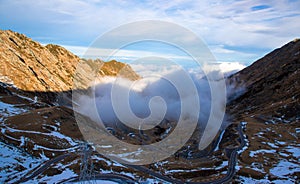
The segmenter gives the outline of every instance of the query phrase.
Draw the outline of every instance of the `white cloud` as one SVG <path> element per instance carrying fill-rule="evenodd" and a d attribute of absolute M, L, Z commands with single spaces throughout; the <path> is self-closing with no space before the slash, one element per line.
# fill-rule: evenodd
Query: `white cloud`
<path fill-rule="evenodd" d="M 62 46 L 69 50 L 73 53 L 81 57 L 88 58 L 106 58 L 108 57 L 113 59 L 114 58 L 129 58 L 136 59 L 150 57 L 159 57 L 169 59 L 177 59 L 190 60 L 190 58 L 186 56 L 182 56 L 178 55 L 165 53 L 161 52 L 156 52 L 146 51 L 136 50 L 116 49 L 106 49 L 89 47 L 73 46 L 64 45 Z"/>
<path fill-rule="evenodd" d="M 283 0 L 273 1 L 246 0 L 242 1 L 233 0 L 227 1 L 216 0 L 196 1 L 186 1 L 180 0 L 159 2 L 157 1 L 102 1 L 92 0 L 88 1 L 80 0 L 61 1 L 63 0 L 43 1 L 24 0 L 22 1 L 7 1 L 1 4 L 0 11 L 0 15 L 7 24 L 19 24 L 11 27 L 32 32 L 33 37 L 58 37 L 50 41 L 58 40 L 60 43 L 69 44 L 79 44 L 86 45 L 100 35 L 119 25 L 139 20 L 147 20 L 151 19 L 171 21 L 182 25 L 190 29 L 202 38 L 209 46 L 214 45 L 221 45 L 237 47 L 235 51 L 242 52 L 238 47 L 248 48 L 257 48 L 262 50 L 260 52 L 256 51 L 256 57 L 262 56 L 265 52 L 280 46 L 289 41 L 299 36 L 300 24 L 300 1 Z M 224 54 L 236 54 L 227 49 L 221 48 L 215 50 L 220 58 Z M 265 9 L 257 9 L 253 10 L 253 7 L 258 7 L 264 4 Z M 137 30 L 131 30 L 132 34 L 141 30 L 144 28 L 137 28 Z M 21 16 L 16 16 L 15 11 L 23 15 Z M 249 55 L 248 60 L 254 57 Z M 181 39 L 190 39 L 182 37 Z M 247 58 L 245 54 L 243 59 Z"/>
<path fill-rule="evenodd" d="M 245 68 L 246 66 L 238 62 L 223 62 L 221 63 L 220 63 L 219 67 L 222 73 L 223 73 L 228 75 L 236 72 L 241 70 Z"/>
<path fill-rule="evenodd" d="M 113 128 L 118 126 L 119 121 L 135 129 L 147 129 L 152 128 L 158 123 L 165 119 L 171 121 L 175 121 L 183 124 L 185 129 L 181 129 L 180 133 L 190 132 L 187 130 L 192 130 L 190 125 L 197 122 L 201 125 L 201 141 L 198 148 L 204 149 L 213 139 L 221 127 L 227 123 L 224 117 L 224 112 L 226 101 L 226 88 L 223 80 L 212 81 L 202 78 L 201 69 L 192 73 L 182 70 L 174 68 L 168 72 L 160 72 L 156 73 L 156 78 L 152 75 L 133 82 L 119 78 L 102 78 L 91 93 L 96 95 L 93 97 L 82 93 L 74 95 L 73 101 L 77 104 L 74 108 L 75 112 L 79 112 L 89 117 L 96 122 L 103 122 L 108 126 Z M 140 69 L 148 70 L 149 66 L 141 65 Z M 177 132 L 174 137 L 178 137 Z"/>
<path fill-rule="evenodd" d="M 228 54 L 232 54 L 236 52 L 234 51 L 229 49 L 225 49 L 223 45 L 217 45 L 219 46 L 214 46 L 210 47 L 210 48 L 213 53 Z"/>

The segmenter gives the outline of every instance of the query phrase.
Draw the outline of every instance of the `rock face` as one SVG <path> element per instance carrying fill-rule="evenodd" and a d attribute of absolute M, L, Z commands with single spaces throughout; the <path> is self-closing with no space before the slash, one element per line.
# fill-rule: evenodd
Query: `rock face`
<path fill-rule="evenodd" d="M 80 62 L 84 70 L 76 73 L 77 77 L 81 79 L 83 84 L 90 79 L 89 74 L 97 68 L 101 69 L 98 71 L 99 76 L 108 75 L 116 75 L 121 68 L 124 72 L 124 76 L 132 80 L 136 80 L 140 77 L 132 70 L 130 66 L 119 62 L 113 61 L 105 63 L 100 60 L 94 60 L 96 61 L 89 60 L 89 64 L 84 60 L 82 60 L 77 56 L 60 46 L 51 44 L 44 46 L 37 42 L 36 42 L 22 34 L 11 31 L 0 31 L 0 81 L 6 83 L 12 83 L 19 89 L 27 91 L 46 91 L 59 92 L 73 89 L 73 78 L 76 72 L 76 68 Z M 100 67 L 104 64 L 103 70 Z M 85 89 L 86 86 L 79 86 Z"/>
<path fill-rule="evenodd" d="M 12 81 L 14 85 L 20 89 L 28 91 L 61 91 L 70 90 L 72 86 L 72 76 L 80 59 L 60 46 L 48 45 L 45 47 L 22 34 L 17 33 L 10 31 L 1 31 L 0 36 L 1 40 L 0 44 L 1 54 L 0 56 L 1 66 L 0 72 L 1 76 L 6 76 Z"/>
<path fill-rule="evenodd" d="M 115 60 L 111 60 L 111 61 L 103 63 L 102 67 L 101 65 L 101 69 L 100 73 L 103 75 L 114 76 L 121 76 L 125 78 L 132 79 L 130 80 L 135 80 L 140 78 L 140 76 L 135 73 L 129 65 L 124 65 L 124 64 L 119 62 Z"/>

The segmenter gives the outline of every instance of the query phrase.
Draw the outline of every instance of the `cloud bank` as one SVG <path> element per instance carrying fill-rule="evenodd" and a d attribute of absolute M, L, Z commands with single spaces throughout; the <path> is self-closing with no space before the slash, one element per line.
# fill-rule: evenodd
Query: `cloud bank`
<path fill-rule="evenodd" d="M 118 127 L 118 124 L 122 123 L 132 128 L 139 130 L 145 130 L 153 128 L 162 121 L 177 122 L 183 119 L 187 126 L 192 122 L 197 122 L 202 132 L 207 131 L 206 133 L 213 137 L 207 137 L 204 143 L 214 138 L 213 132 L 228 125 L 224 116 L 224 112 L 226 104 L 226 99 L 222 99 L 222 95 L 218 96 L 219 91 L 221 95 L 224 86 L 218 86 L 222 77 L 222 71 L 219 69 L 212 69 L 205 71 L 216 76 L 214 81 L 209 81 L 202 70 L 186 70 L 176 65 L 172 66 L 142 65 L 132 65 L 143 78 L 136 81 L 130 81 L 122 78 L 110 77 L 105 77 L 100 79 L 93 88 L 92 93 L 84 94 L 77 98 L 75 104 L 79 104 L 75 110 L 89 117 L 94 121 L 99 123 L 99 121 L 109 127 Z M 237 66 L 229 64 L 222 70 L 226 72 L 237 70 Z M 216 121 L 220 118 L 223 123 L 221 127 L 216 123 L 208 123 L 210 118 Z M 212 89 L 220 90 L 213 92 L 218 95 L 212 96 Z M 90 109 L 95 103 L 96 111 Z M 207 145 L 200 148 L 204 149 Z M 212 85 L 218 87 L 212 88 Z M 215 108 L 213 112 L 211 108 Z"/>

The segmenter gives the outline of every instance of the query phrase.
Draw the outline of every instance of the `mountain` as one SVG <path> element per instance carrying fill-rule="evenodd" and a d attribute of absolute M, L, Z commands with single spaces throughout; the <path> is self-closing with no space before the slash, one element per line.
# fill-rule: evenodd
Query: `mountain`
<path fill-rule="evenodd" d="M 81 79 L 84 85 L 88 80 L 89 73 L 95 68 L 100 68 L 99 73 L 100 76 L 115 76 L 117 72 L 121 69 L 126 73 L 125 77 L 134 80 L 138 79 L 139 77 L 131 68 L 130 66 L 114 60 L 109 62 L 105 62 L 98 60 L 93 61 L 91 60 L 83 61 L 77 56 L 60 46 L 51 44 L 44 46 L 22 34 L 11 31 L 0 31 L 0 58 L 1 66 L 0 70 L 1 82 L 10 83 L 14 84 L 19 89 L 27 91 L 52 91 L 59 92 L 73 89 L 73 80 L 76 70 L 76 68 L 80 62 L 86 64 L 85 68 L 79 72 L 76 73 L 77 77 Z M 83 85 L 82 88 L 89 87 Z"/>
<path fill-rule="evenodd" d="M 233 84 L 235 89 L 242 89 L 238 90 L 243 94 L 229 103 L 230 113 L 237 114 L 254 114 L 259 113 L 263 115 L 271 115 L 280 118 L 284 113 L 285 119 L 290 120 L 299 119 L 300 106 L 299 102 L 300 96 L 300 86 L 299 82 L 300 76 L 300 39 L 295 39 L 295 40 L 273 51 L 246 68 L 231 76 L 228 81 L 229 84 Z"/>
<path fill-rule="evenodd" d="M 136 80 L 141 77 L 134 72 L 129 65 L 114 60 L 106 62 L 100 60 L 82 59 L 60 46 L 51 44 L 44 46 L 22 34 L 8 30 L 9 31 L 0 31 L 0 145 L 0 183 L 22 183 L 28 181 L 36 183 L 42 182 L 55 183 L 70 178 L 79 176 L 81 147 L 79 146 L 83 143 L 83 138 L 75 120 L 74 113 L 70 107 L 70 101 L 73 88 L 73 80 L 75 76 L 80 79 L 75 90 L 85 90 L 89 87 L 87 85 L 95 74 L 99 77 L 120 75 L 131 80 Z M 81 66 L 80 71 L 75 74 L 77 66 Z M 110 166 L 106 166 L 108 171 Z M 118 72 L 122 69 L 121 73 Z M 47 161 L 50 160 L 51 164 Z"/>
<path fill-rule="evenodd" d="M 238 170 L 237 175 L 243 176 L 238 181 L 249 183 L 249 182 L 258 183 L 263 182 L 296 183 L 300 181 L 300 140 L 299 142 L 300 131 L 299 127 L 300 119 L 300 43 L 300 39 L 296 39 L 277 49 L 258 60 L 248 67 L 229 77 L 227 81 L 229 88 L 236 92 L 232 94 L 231 99 L 227 106 L 227 114 L 231 115 L 231 121 L 237 123 L 242 122 L 246 123 L 244 133 L 246 134 L 248 141 L 247 147 L 239 156 Z"/>
<path fill-rule="evenodd" d="M 207 149 L 202 151 L 197 151 L 198 136 L 192 136 L 191 140 L 180 150 L 170 157 L 160 162 L 143 166 L 135 166 L 117 163 L 96 152 L 93 148 L 84 141 L 69 103 L 64 100 L 71 98 L 58 98 L 70 95 L 73 90 L 87 90 L 86 81 L 90 80 L 91 73 L 96 73 L 98 77 L 111 76 L 117 76 L 122 68 L 121 76 L 135 81 L 140 78 L 130 66 L 114 60 L 107 62 L 99 60 L 82 59 L 60 46 L 51 44 L 44 46 L 21 34 L 11 31 L 0 31 L 0 150 L 0 183 L 7 183 L 61 183 L 73 181 L 95 179 L 109 180 L 113 182 L 130 183 L 137 182 L 159 183 L 167 181 L 171 183 L 181 183 L 185 181 L 200 183 L 224 183 L 228 182 L 237 183 L 296 183 L 300 181 L 299 105 L 300 41 L 295 40 L 272 52 L 243 70 L 226 78 L 230 94 L 227 108 L 228 120 L 232 123 L 224 130 L 220 131 L 219 135 Z M 168 136 L 168 132 L 172 132 L 177 123 L 164 121 L 152 130 L 140 131 L 128 131 L 128 128 L 116 123 L 116 127 L 107 127 L 110 132 L 120 139 L 125 140 L 133 144 L 140 144 L 157 142 Z M 75 76 L 80 79 L 80 83 L 74 89 L 73 80 Z M 82 68 L 80 72 L 75 75 L 76 68 L 79 64 Z M 89 117 L 79 116 L 84 119 Z"/>

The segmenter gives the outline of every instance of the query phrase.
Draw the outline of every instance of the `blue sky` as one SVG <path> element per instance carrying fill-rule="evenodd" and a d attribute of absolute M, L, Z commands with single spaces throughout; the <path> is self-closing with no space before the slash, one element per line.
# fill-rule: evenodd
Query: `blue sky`
<path fill-rule="evenodd" d="M 242 0 L 204 0 L 200 1 L 188 0 L 158 1 L 126 1 L 116 0 L 112 1 L 100 0 L 54 0 L 50 1 L 36 0 L 0 0 L 0 29 L 4 30 L 9 29 L 25 34 L 33 39 L 45 44 L 52 43 L 62 45 L 79 55 L 83 55 L 85 50 L 97 37 L 114 28 L 120 25 L 135 21 L 147 20 L 151 19 L 169 21 L 183 26 L 194 32 L 198 36 L 206 43 L 218 61 L 239 62 L 247 65 L 274 49 L 300 36 L 300 0 L 278 0 L 274 1 Z M 143 52 L 157 52 L 148 46 L 132 47 L 120 53 L 129 57 L 139 53 L 143 56 Z"/>

